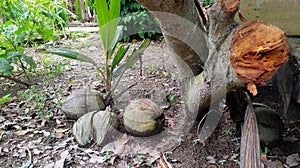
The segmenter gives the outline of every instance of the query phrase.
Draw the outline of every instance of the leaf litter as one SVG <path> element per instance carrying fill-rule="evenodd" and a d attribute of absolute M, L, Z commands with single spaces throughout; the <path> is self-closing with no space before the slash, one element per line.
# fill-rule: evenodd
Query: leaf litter
<path fill-rule="evenodd" d="M 212 137 L 208 139 L 206 148 L 196 142 L 197 129 L 193 127 L 191 131 L 192 136 L 183 136 L 181 139 L 176 136 L 170 136 L 169 138 L 151 139 L 146 140 L 133 137 L 125 134 L 118 139 L 103 146 L 98 146 L 94 144 L 87 146 L 81 146 L 77 144 L 72 134 L 72 127 L 75 121 L 64 117 L 63 113 L 59 109 L 59 102 L 68 96 L 72 91 L 81 89 L 87 86 L 100 90 L 103 85 L 99 81 L 94 69 L 87 64 L 74 61 L 66 60 L 68 61 L 62 74 L 53 79 L 48 80 L 43 82 L 40 77 L 37 77 L 37 90 L 44 90 L 47 94 L 44 106 L 39 109 L 31 100 L 20 100 L 15 93 L 12 99 L 0 107 L 0 165 L 4 167 L 58 167 L 139 167 L 192 167 L 215 166 L 222 160 L 224 160 L 224 156 L 228 156 L 222 166 L 233 167 L 240 167 L 233 161 L 229 159 L 236 154 L 233 150 L 239 147 L 238 141 L 233 141 L 234 136 L 223 133 L 222 129 L 230 129 L 234 131 L 233 125 L 225 113 L 222 120 Z M 146 55 L 142 57 L 143 65 L 143 76 L 140 76 L 140 71 L 136 68 L 128 71 L 120 83 L 121 87 L 116 89 L 117 92 L 122 92 L 124 88 L 132 85 L 138 80 L 137 84 L 116 100 L 118 108 L 123 111 L 130 100 L 141 98 L 150 98 L 157 102 L 165 111 L 166 117 L 166 126 L 172 128 L 178 125 L 178 120 L 177 115 L 182 109 L 182 101 L 180 96 L 179 87 L 174 78 L 178 75 L 175 66 L 163 57 L 158 57 L 164 50 L 160 44 L 154 43 L 145 51 Z M 71 47 L 81 46 L 80 49 L 83 53 L 88 54 L 96 58 L 97 62 L 101 62 L 101 57 L 96 57 L 98 53 L 102 51 L 98 46 L 99 39 L 98 35 L 92 35 L 75 41 L 66 41 L 65 44 L 71 43 Z M 22 87 L 17 84 L 12 85 L 7 81 L 1 81 L 1 90 L 7 82 L 7 87 L 13 88 L 17 91 Z M 37 59 L 40 54 L 31 49 L 29 49 Z M 58 57 L 52 56 L 58 61 L 66 61 Z M 291 158 L 290 165 L 298 158 Z M 175 145 L 169 146 L 172 141 L 176 141 Z M 153 146 L 152 142 L 157 142 Z M 169 101 L 172 96 L 172 102 Z M 42 115 L 38 114 L 43 111 Z"/>

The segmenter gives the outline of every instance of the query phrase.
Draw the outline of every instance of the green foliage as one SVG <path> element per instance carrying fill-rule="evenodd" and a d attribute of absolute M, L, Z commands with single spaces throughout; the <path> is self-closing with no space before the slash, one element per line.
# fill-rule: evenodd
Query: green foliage
<path fill-rule="evenodd" d="M 131 40 L 132 39 L 138 39 L 153 38 L 157 33 L 161 31 L 156 20 L 148 13 L 146 9 L 135 0 L 121 0 L 121 10 L 120 17 L 121 15 L 120 25 L 124 26 L 123 27 L 122 30 L 122 34 L 123 40 L 127 42 Z"/>
<path fill-rule="evenodd" d="M 0 1 L 0 17 L 2 24 L 0 24 L 0 74 L 1 76 L 5 75 L 12 76 L 14 70 L 16 66 L 12 65 L 16 65 L 21 68 L 26 77 L 30 80 L 29 70 L 36 68 L 36 64 L 32 57 L 26 55 L 24 51 L 25 47 L 36 45 L 36 43 L 39 43 L 48 41 L 53 40 L 54 34 L 57 29 L 63 29 L 67 24 L 69 14 L 67 9 L 59 5 L 59 1 L 43 0 L 30 1 L 24 0 L 6 0 L 4 1 Z"/>
<path fill-rule="evenodd" d="M 120 29 L 118 29 L 118 25 L 120 12 L 120 0 L 109 0 L 108 4 L 106 0 L 95 0 L 95 7 L 97 14 L 99 30 L 100 30 L 100 37 L 104 52 L 105 65 L 103 67 L 98 65 L 94 60 L 87 56 L 78 52 L 69 49 L 63 48 L 51 48 L 47 50 L 47 52 L 68 58 L 90 63 L 95 66 L 98 71 L 104 82 L 106 87 L 107 95 L 106 100 L 111 100 L 111 94 L 114 90 L 118 84 L 122 76 L 126 70 L 136 63 L 138 59 L 146 48 L 150 45 L 150 39 L 145 39 L 138 48 L 134 49 L 131 54 L 128 55 L 126 60 L 122 65 L 121 63 L 130 47 L 118 43 L 120 35 Z M 118 78 L 114 88 L 113 89 L 111 85 L 114 78 Z M 121 64 L 120 66 L 117 65 Z"/>
<path fill-rule="evenodd" d="M 11 94 L 8 94 L 6 95 L 1 98 L 0 99 L 0 104 L 3 104 L 12 99 Z"/>
<path fill-rule="evenodd" d="M 223 132 L 228 135 L 231 136 L 233 134 L 231 130 L 229 129 L 225 129 Z"/>
<path fill-rule="evenodd" d="M 263 150 L 262 148 L 260 153 L 263 155 L 267 155 L 271 152 L 270 151 L 268 147 L 265 147 Z"/>
<path fill-rule="evenodd" d="M 81 21 L 83 19 L 82 16 L 80 2 L 80 0 L 75 0 L 75 4 L 76 10 L 77 20 Z"/>
<path fill-rule="evenodd" d="M 205 0 L 204 5 L 205 6 L 207 6 L 211 4 L 211 0 Z"/>
<path fill-rule="evenodd" d="M 45 104 L 50 95 L 46 92 L 42 90 L 36 90 L 38 89 L 34 86 L 31 86 L 30 88 L 24 91 L 20 91 L 19 90 L 18 95 L 20 99 L 26 102 L 26 104 L 30 104 L 32 107 L 32 108 L 37 110 L 39 112 L 37 113 L 41 115 L 46 111 L 45 106 Z"/>
<path fill-rule="evenodd" d="M 38 68 L 35 73 L 36 73 L 37 76 L 43 76 L 43 81 L 45 82 L 49 80 L 49 79 L 53 79 L 57 77 L 59 75 L 65 70 L 65 66 L 66 66 L 69 64 L 64 61 L 57 61 L 57 60 L 47 56 L 42 56 L 39 60 L 39 65 L 42 66 Z"/>

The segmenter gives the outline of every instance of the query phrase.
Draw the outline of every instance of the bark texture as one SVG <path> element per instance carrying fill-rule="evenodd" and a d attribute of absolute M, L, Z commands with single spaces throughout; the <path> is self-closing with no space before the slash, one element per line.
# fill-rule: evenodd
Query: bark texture
<path fill-rule="evenodd" d="M 234 19 L 235 15 L 239 9 L 240 0 L 215 0 L 212 6 L 208 9 L 206 14 L 204 9 L 198 4 L 198 0 L 193 1 L 189 0 L 137 0 L 144 6 L 158 19 L 168 46 L 174 53 L 173 57 L 181 75 L 181 80 L 182 93 L 186 107 L 185 110 L 186 118 L 185 122 L 194 121 L 196 116 L 205 108 L 226 95 L 228 91 L 247 86 L 242 82 L 248 82 L 258 84 L 263 84 L 263 80 L 271 77 L 281 64 L 287 61 L 287 55 L 289 51 L 286 38 L 283 32 L 271 25 L 259 22 L 247 22 L 240 28 Z M 261 167 L 259 154 L 260 150 L 258 132 L 255 114 L 251 103 L 249 103 L 244 126 L 241 150 L 241 167 Z M 208 115 L 207 120 L 211 119 L 212 125 L 204 125 L 199 136 L 199 140 L 203 141 L 210 135 L 217 124 L 215 119 L 222 115 Z M 210 112 L 218 112 L 218 107 L 212 107 Z M 202 130 L 206 130 L 206 127 L 212 129 L 205 131 L 209 134 L 202 134 Z M 196 8 L 201 20 L 197 17 Z M 203 21 L 205 17 L 207 13 L 207 20 Z M 249 75 L 249 67 L 252 74 Z"/>
<path fill-rule="evenodd" d="M 237 76 L 231 64 L 230 59 L 233 35 L 240 26 L 234 20 L 235 15 L 239 9 L 239 0 L 215 0 L 213 4 L 207 11 L 207 24 L 204 29 L 197 14 L 194 1 L 188 0 L 137 0 L 144 6 L 158 19 L 168 46 L 174 53 L 174 59 L 181 75 L 180 79 L 182 88 L 182 94 L 187 107 L 186 112 L 192 119 L 203 109 L 216 100 L 224 96 L 229 91 L 246 85 Z M 283 33 L 278 33 L 279 38 L 277 42 L 270 42 L 276 46 L 267 48 L 272 50 L 282 51 L 282 47 L 278 49 L 278 44 L 282 44 L 286 42 Z M 283 58 L 280 64 L 274 63 L 275 70 L 277 70 L 279 65 L 287 60 Z M 281 53 L 280 57 L 288 52 L 288 49 Z M 201 31 L 208 27 L 207 32 Z M 261 35 L 258 39 L 265 39 Z M 258 47 L 263 45 L 258 43 Z M 273 75 L 273 71 L 268 73 Z M 285 44 L 280 46 L 286 47 Z M 264 49 L 260 51 L 266 51 Z"/>
<path fill-rule="evenodd" d="M 208 33 L 202 31 L 203 29 L 195 8 L 193 1 L 187 0 L 173 0 L 169 1 L 165 0 L 139 0 L 139 2 L 149 10 L 159 21 L 169 49 L 175 54 L 173 56 L 180 73 L 180 80 L 182 88 L 182 93 L 187 106 L 186 110 L 189 117 L 192 119 L 197 115 L 199 111 L 210 105 L 212 99 L 215 100 L 226 94 L 226 89 L 231 89 L 245 85 L 237 78 L 229 62 L 231 38 L 234 31 L 238 25 L 233 19 L 237 9 L 230 12 L 222 10 L 221 0 L 217 0 L 214 4 L 208 11 Z"/>

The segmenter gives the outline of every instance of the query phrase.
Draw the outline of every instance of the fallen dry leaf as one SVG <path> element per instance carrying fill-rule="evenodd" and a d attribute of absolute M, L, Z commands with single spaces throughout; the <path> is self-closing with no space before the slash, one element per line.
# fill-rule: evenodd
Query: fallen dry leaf
<path fill-rule="evenodd" d="M 36 130 L 32 129 L 28 129 L 26 130 L 22 130 L 14 132 L 15 135 L 20 136 L 24 135 L 30 132 L 34 132 Z"/>
<path fill-rule="evenodd" d="M 69 130 L 68 128 L 66 129 L 58 129 L 54 128 L 54 131 L 57 133 L 63 133 Z"/>
<path fill-rule="evenodd" d="M 263 154 L 261 156 L 261 160 L 263 161 L 267 161 L 267 155 Z"/>
<path fill-rule="evenodd" d="M 5 117 L 1 116 L 0 117 L 0 123 L 4 122 L 5 121 L 6 121 Z"/>
<path fill-rule="evenodd" d="M 56 132 L 55 134 L 55 138 L 60 139 L 65 135 L 61 132 Z"/>

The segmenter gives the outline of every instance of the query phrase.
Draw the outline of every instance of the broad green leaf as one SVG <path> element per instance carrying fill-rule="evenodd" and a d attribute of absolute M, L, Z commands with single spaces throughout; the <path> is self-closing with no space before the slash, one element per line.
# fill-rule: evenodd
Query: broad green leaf
<path fill-rule="evenodd" d="M 97 66 L 96 62 L 89 57 L 83 54 L 69 49 L 63 48 L 51 48 L 46 51 L 48 53 L 49 53 L 57 55 L 68 58 L 78 60 L 83 62 L 87 62 L 92 64 L 97 67 Z"/>
<path fill-rule="evenodd" d="M 23 54 L 22 57 L 23 60 L 29 65 L 34 68 L 38 67 L 37 66 L 35 62 L 32 57 L 26 56 L 28 55 Z"/>
<path fill-rule="evenodd" d="M 138 49 L 134 49 L 132 53 L 128 58 L 126 61 L 126 69 L 131 67 L 132 66 L 136 63 L 138 59 L 144 51 L 150 44 L 151 41 L 149 39 L 145 39 L 142 43 Z"/>
<path fill-rule="evenodd" d="M 107 52 L 114 46 L 116 42 L 115 41 L 117 34 L 117 27 L 119 19 L 118 18 L 120 14 L 120 0 L 110 0 L 110 7 L 108 10 L 108 6 L 106 0 L 96 0 L 95 3 L 95 7 L 97 14 L 98 24 L 100 31 L 100 36 L 104 50 Z"/>
<path fill-rule="evenodd" d="M 107 24 L 109 21 L 109 13 L 107 4 L 106 0 L 95 0 L 95 7 L 97 15 L 98 26 L 99 28 L 101 41 L 104 49 L 106 51 L 108 51 L 108 47 L 107 43 L 108 37 L 109 35 L 107 34 L 108 30 L 107 31 L 108 27 Z"/>
<path fill-rule="evenodd" d="M 125 63 L 123 64 L 121 64 L 113 74 L 113 78 L 116 78 L 123 74 L 125 71 L 125 67 L 126 69 Z"/>
<path fill-rule="evenodd" d="M 125 46 L 120 46 L 119 51 L 118 49 L 117 53 L 113 59 L 113 61 L 111 67 L 111 68 L 112 73 L 114 69 L 120 62 L 124 57 L 129 48 L 129 46 L 123 47 Z"/>
<path fill-rule="evenodd" d="M 119 21 L 121 4 L 120 0 L 110 0 L 109 18 L 109 27 L 108 36 L 109 34 L 108 48 L 109 48 L 115 44 L 118 40 L 119 36 L 121 32 L 121 30 L 116 30 L 118 29 L 118 25 Z"/>
<path fill-rule="evenodd" d="M 8 53 L 6 51 L 4 52 L 1 54 L 0 53 L 0 58 L 7 58 L 8 57 Z"/>
<path fill-rule="evenodd" d="M 95 0 L 95 10 L 96 8 L 98 23 L 100 29 L 101 27 L 109 22 L 109 13 L 107 4 L 106 0 Z"/>
<path fill-rule="evenodd" d="M 114 40 L 112 42 L 111 47 L 109 47 L 109 57 L 112 56 L 116 47 L 120 36 L 122 32 L 122 27 L 121 26 L 117 28 L 117 31 L 114 37 Z"/>
<path fill-rule="evenodd" d="M 12 59 L 17 57 L 21 57 L 22 55 L 22 53 L 18 52 L 8 52 L 8 59 Z"/>
<path fill-rule="evenodd" d="M 4 58 L 0 58 L 0 72 L 3 73 L 8 74 L 14 69 L 13 66 L 11 66 L 9 62 L 5 59 Z"/>
<path fill-rule="evenodd" d="M 143 40 L 143 41 L 138 50 L 142 50 L 142 53 L 150 44 L 151 40 L 150 39 L 147 39 Z"/>
<path fill-rule="evenodd" d="M 120 14 L 121 3 L 120 0 L 110 0 L 110 5 L 109 14 L 110 18 L 109 20 L 111 21 L 116 19 L 119 18 Z"/>
<path fill-rule="evenodd" d="M 49 19 L 54 19 L 54 18 L 53 14 L 45 10 L 41 11 L 41 13 L 47 17 L 51 18 Z"/>

